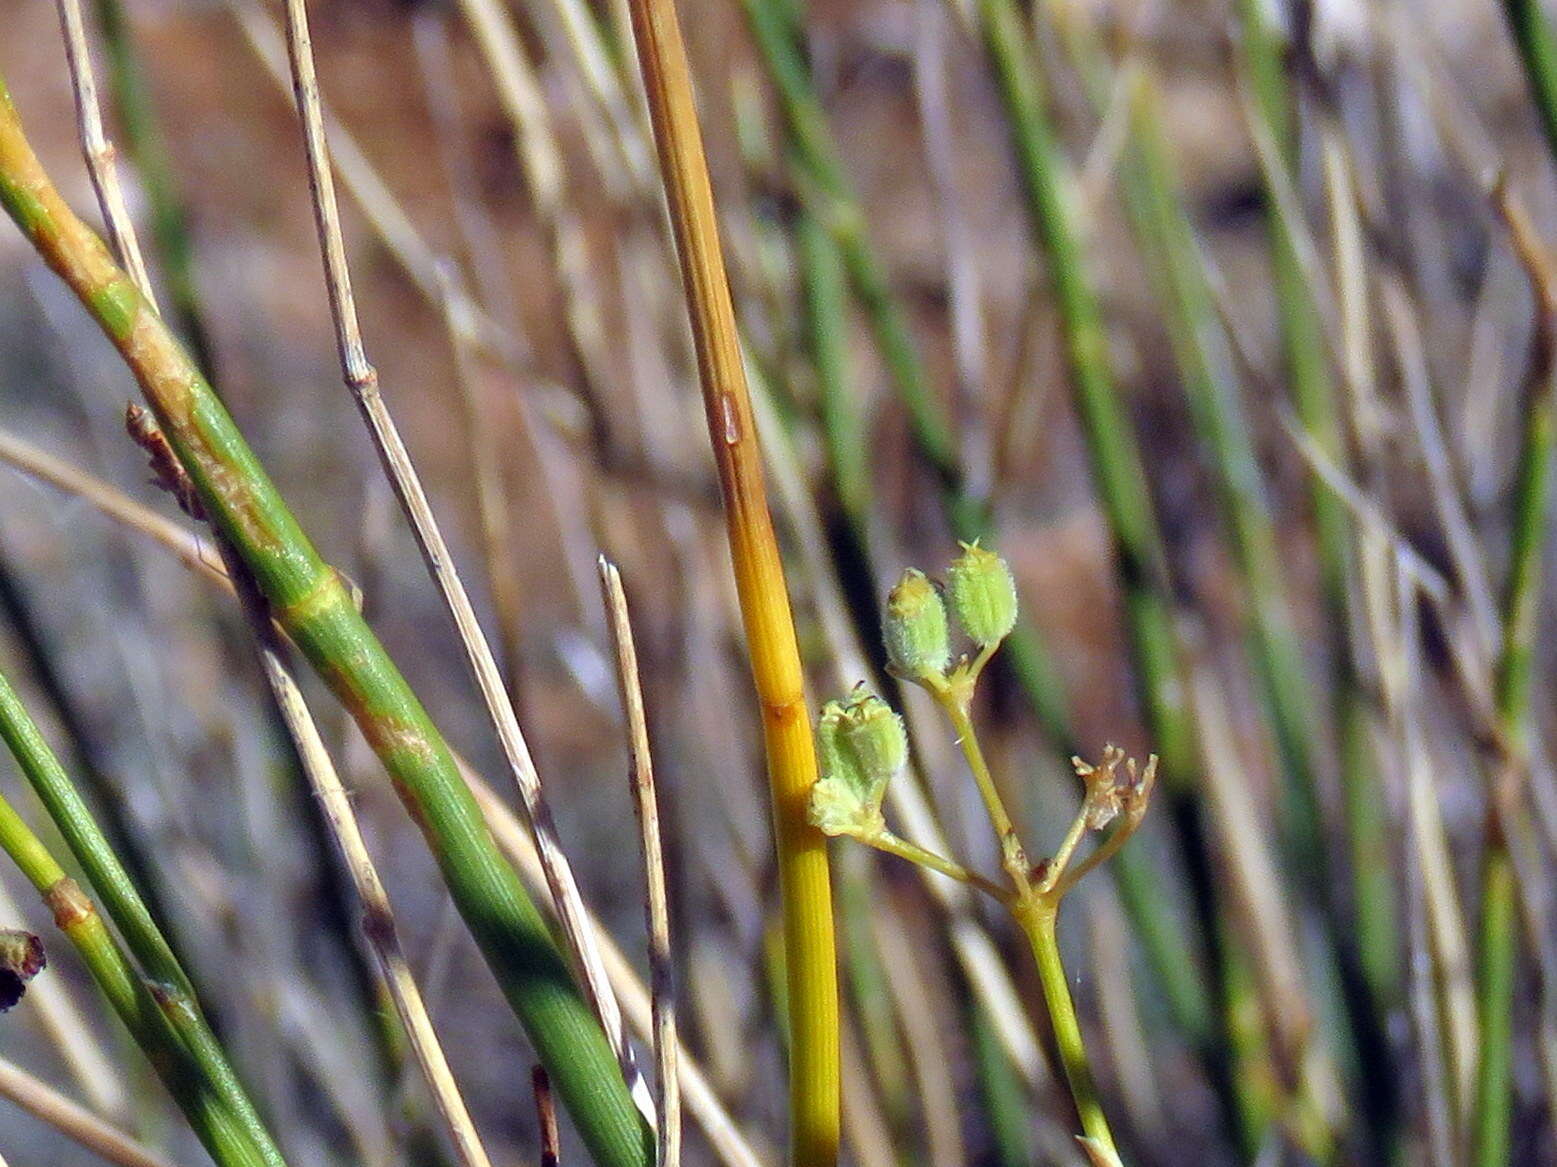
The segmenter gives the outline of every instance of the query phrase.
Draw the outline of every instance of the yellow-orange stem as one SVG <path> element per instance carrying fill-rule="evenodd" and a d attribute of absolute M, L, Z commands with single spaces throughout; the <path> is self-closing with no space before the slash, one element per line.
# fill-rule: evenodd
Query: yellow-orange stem
<path fill-rule="evenodd" d="M 791 1160 L 798 1167 L 829 1167 L 837 1160 L 840 1105 L 837 984 L 830 884 L 825 839 L 807 820 L 807 799 L 817 773 L 802 673 L 783 570 L 767 504 L 760 454 L 683 42 L 672 0 L 632 0 L 630 7 L 691 320 L 708 423 L 723 495 L 729 540 L 753 675 L 762 712 L 783 901 L 791 1060 Z"/>

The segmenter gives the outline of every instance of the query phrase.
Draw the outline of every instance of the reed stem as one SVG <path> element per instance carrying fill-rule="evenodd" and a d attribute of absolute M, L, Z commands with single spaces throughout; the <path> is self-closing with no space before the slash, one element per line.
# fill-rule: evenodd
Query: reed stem
<path fill-rule="evenodd" d="M 695 346 L 708 426 L 725 505 L 726 522 L 749 657 L 760 704 L 771 788 L 783 914 L 789 1020 L 791 1160 L 797 1167 L 829 1167 L 837 1161 L 840 1133 L 840 1026 L 831 890 L 825 837 L 807 821 L 807 802 L 818 771 L 800 661 L 782 563 L 767 502 L 761 456 L 726 273 L 683 39 L 672 0 L 632 0 L 630 11 L 667 196 Z"/>

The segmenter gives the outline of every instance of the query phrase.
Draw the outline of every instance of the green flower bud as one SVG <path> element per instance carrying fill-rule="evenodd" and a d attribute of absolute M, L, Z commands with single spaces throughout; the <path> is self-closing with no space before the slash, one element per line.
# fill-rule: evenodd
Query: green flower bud
<path fill-rule="evenodd" d="M 916 679 L 943 675 L 951 658 L 945 605 L 939 591 L 921 571 L 911 568 L 906 570 L 898 583 L 889 593 L 883 625 L 884 642 L 892 669 L 905 678 Z"/>
<path fill-rule="evenodd" d="M 998 554 L 981 548 L 975 543 L 963 545 L 963 554 L 953 561 L 948 571 L 948 589 L 953 610 L 959 623 L 972 640 L 982 648 L 1000 643 L 1013 629 L 1017 620 L 1018 602 L 1015 582 L 1008 565 Z"/>

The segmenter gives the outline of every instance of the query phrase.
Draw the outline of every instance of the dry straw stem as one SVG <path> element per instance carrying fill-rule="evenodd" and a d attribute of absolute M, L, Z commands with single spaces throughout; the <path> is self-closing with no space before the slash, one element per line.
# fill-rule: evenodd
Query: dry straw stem
<path fill-rule="evenodd" d="M 323 116 L 308 29 L 305 0 L 288 0 L 286 8 L 287 41 L 297 104 L 302 121 L 314 209 L 343 374 L 369 428 L 383 465 L 457 628 L 469 662 L 520 793 L 546 865 L 549 886 L 575 964 L 630 1088 L 644 1106 L 648 1098 L 622 1026 L 621 1017 L 584 920 L 581 898 L 543 795 L 539 777 L 500 673 L 413 464 L 379 390 L 377 372 L 366 358 L 355 308 L 329 160 Z M 560 1083 L 566 1100 L 567 1083 Z"/>
<path fill-rule="evenodd" d="M 598 562 L 601 588 L 616 656 L 616 667 L 620 696 L 627 719 L 632 792 L 639 825 L 645 871 L 653 1025 L 656 1062 L 657 1164 L 661 1167 L 678 1167 L 680 1161 L 681 1125 L 677 1063 L 678 1048 L 668 899 L 661 843 L 658 806 L 644 704 L 638 677 L 637 656 L 619 570 L 602 556 Z"/>
<path fill-rule="evenodd" d="M 130 365 L 168 438 L 198 489 L 204 509 L 245 560 L 278 619 L 357 721 L 392 777 L 435 852 L 456 901 L 543 1058 L 554 1064 L 563 1093 L 592 1149 L 605 1163 L 644 1164 L 650 1152 L 647 1131 L 633 1106 L 598 1026 L 572 983 L 566 966 L 516 875 L 498 852 L 440 734 L 358 612 L 341 577 L 322 561 L 198 369 L 53 186 L 28 144 L 8 92 L 0 87 L 0 200 L 38 251 L 81 299 Z"/>
<path fill-rule="evenodd" d="M 114 250 L 138 287 L 155 306 L 144 261 L 118 178 L 115 149 L 105 134 L 98 105 L 95 75 L 79 0 L 57 0 L 77 116 L 78 130 L 89 174 Z"/>
<path fill-rule="evenodd" d="M 145 1147 L 109 1123 L 8 1060 L 0 1057 L 0 1095 L 89 1150 L 105 1161 L 121 1167 L 173 1167 L 171 1161 Z"/>
<path fill-rule="evenodd" d="M 630 11 L 667 194 L 693 332 L 709 430 L 722 490 L 736 583 L 761 712 L 772 789 L 778 862 L 783 900 L 791 1065 L 791 1157 L 799 1167 L 819 1167 L 836 1161 L 839 1139 L 839 1021 L 832 910 L 825 838 L 807 823 L 807 799 L 817 774 L 801 666 L 783 570 L 767 502 L 759 447 L 718 235 L 718 229 L 683 41 L 671 0 L 634 0 Z"/>

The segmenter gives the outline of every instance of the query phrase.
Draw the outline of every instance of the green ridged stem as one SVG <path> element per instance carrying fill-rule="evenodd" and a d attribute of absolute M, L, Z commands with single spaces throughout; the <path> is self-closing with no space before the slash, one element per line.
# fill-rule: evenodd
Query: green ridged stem
<path fill-rule="evenodd" d="M 254 1143 L 246 1126 L 230 1111 L 221 1095 L 179 1039 L 149 985 L 136 972 L 92 904 L 6 799 L 0 796 L 0 848 L 5 851 L 53 912 L 55 923 L 68 938 L 103 995 L 141 1049 L 218 1167 L 269 1167 L 282 1161 Z"/>
<path fill-rule="evenodd" d="M 954 536 L 968 541 L 993 535 L 988 506 L 965 491 L 954 440 L 930 393 L 923 365 L 899 307 L 864 231 L 864 214 L 848 183 L 839 153 L 799 48 L 796 17 L 785 5 L 743 0 L 756 45 L 778 93 L 812 213 L 830 231 L 906 411 L 917 449 L 936 475 L 944 513 Z M 1142 851 L 1127 848 L 1113 862 L 1113 872 L 1134 930 L 1177 1024 L 1199 1047 L 1210 1041 L 1214 1026 L 1212 1002 L 1197 974 L 1196 961 L 1175 913 L 1164 901 L 1163 880 Z M 1067 700 L 1054 659 L 1025 618 L 1002 645 L 1002 657 L 1058 752 L 1066 758 L 1076 751 Z M 1191 808 L 1175 816 L 1196 831 L 1199 818 Z"/>
<path fill-rule="evenodd" d="M 146 977 L 156 988 L 155 999 L 204 1078 L 241 1125 L 266 1164 L 278 1167 L 285 1161 L 203 1014 L 188 977 L 105 835 L 5 676 L 0 672 L 0 736 L 65 841 Z"/>
<path fill-rule="evenodd" d="M 1394 1059 L 1381 1017 L 1398 994 L 1398 977 L 1378 982 L 1382 946 L 1393 938 L 1382 935 L 1384 906 L 1366 898 L 1372 886 L 1363 876 L 1353 885 L 1353 900 L 1366 933 L 1348 920 L 1335 892 L 1339 885 L 1326 841 L 1315 769 L 1301 710 L 1285 708 L 1291 696 L 1275 688 L 1284 707 L 1274 726 L 1286 773 L 1283 833 L 1292 871 L 1319 873 L 1310 883 L 1341 973 L 1339 981 L 1376 1156 L 1385 1156 L 1399 1117 Z M 1336 389 L 1328 364 L 1328 345 L 1298 249 L 1299 225 L 1288 221 L 1288 205 L 1273 194 L 1268 201 L 1271 260 L 1284 363 L 1295 412 L 1307 436 L 1333 466 L 1347 465 Z M 1239 55 L 1253 97 L 1253 109 L 1289 177 L 1298 172 L 1298 112 L 1287 74 L 1286 45 L 1261 0 L 1238 0 Z M 1351 520 L 1344 501 L 1315 476 L 1310 479 L 1310 503 L 1318 550 L 1321 608 L 1330 627 L 1343 630 L 1348 624 L 1348 581 L 1352 573 Z M 1336 645 L 1337 733 L 1359 733 L 1358 682 L 1347 663 L 1345 638 Z M 1360 860 L 1388 850 L 1363 832 L 1380 827 L 1374 814 L 1348 820 L 1350 850 Z M 1371 773 L 1342 770 L 1348 806 L 1376 800 Z M 1358 741 L 1343 738 L 1342 765 L 1358 764 Z"/>
<path fill-rule="evenodd" d="M 150 307 L 138 303 L 127 328 L 105 326 L 137 378 L 165 435 L 194 483 L 208 515 L 247 565 L 280 624 L 348 711 L 379 758 L 437 860 L 453 898 L 596 1161 L 606 1167 L 648 1167 L 653 1157 L 653 1136 L 635 1107 L 608 1044 L 547 928 L 512 867 L 502 858 L 441 734 L 353 603 L 348 586 L 318 554 L 198 368 Z M 0 199 L 42 256 L 90 309 L 105 289 L 125 279 L 95 235 L 70 211 L 31 152 L 10 97 L 0 81 Z"/>

